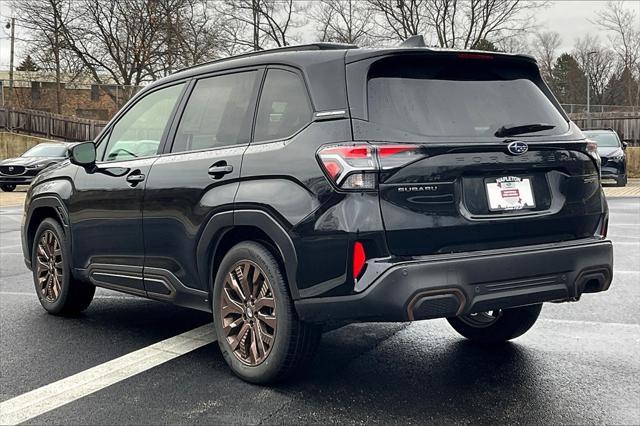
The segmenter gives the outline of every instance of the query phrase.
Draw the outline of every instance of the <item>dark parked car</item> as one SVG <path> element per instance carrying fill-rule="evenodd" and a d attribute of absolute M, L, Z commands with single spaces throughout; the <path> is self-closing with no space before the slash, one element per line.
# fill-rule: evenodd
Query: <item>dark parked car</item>
<path fill-rule="evenodd" d="M 306 362 L 316 349 L 322 326 L 333 327 L 355 321 L 409 321 L 445 317 L 462 336 L 484 343 L 498 343 L 524 334 L 535 323 L 544 302 L 577 301 L 583 294 L 607 290 L 612 280 L 612 243 L 606 239 L 608 212 L 600 184 L 596 149 L 571 122 L 541 78 L 535 61 L 527 56 L 418 48 L 362 49 L 344 45 L 316 44 L 250 54 L 186 69 L 144 88 L 114 117 L 94 143 L 81 143 L 70 148 L 70 160 L 48 169 L 32 184 L 26 200 L 22 247 L 42 305 L 50 314 L 73 315 L 89 307 L 96 285 L 212 313 L 221 353 L 236 374 L 250 382 L 265 383 L 286 377 Z"/>
<path fill-rule="evenodd" d="M 35 146 L 27 151 L 19 157 L 7 159 L 0 161 L 0 190 L 7 192 L 13 191 L 17 185 L 29 185 L 35 177 L 46 168 L 52 165 L 60 162 L 67 158 L 67 151 L 68 145 L 64 143 L 42 143 Z"/>
<path fill-rule="evenodd" d="M 627 174 L 625 150 L 628 143 L 621 141 L 617 133 L 612 129 L 595 129 L 593 130 L 587 130 L 583 131 L 584 135 L 597 143 L 597 150 L 601 160 L 601 171 L 602 179 L 612 179 L 616 181 L 616 185 L 623 187 L 627 184 Z"/>

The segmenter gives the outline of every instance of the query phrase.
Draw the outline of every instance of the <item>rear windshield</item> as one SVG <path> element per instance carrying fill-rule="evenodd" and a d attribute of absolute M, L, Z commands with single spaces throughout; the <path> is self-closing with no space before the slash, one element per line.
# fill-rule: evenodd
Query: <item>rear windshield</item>
<path fill-rule="evenodd" d="M 541 136 L 565 133 L 568 129 L 568 123 L 535 82 L 530 79 L 532 65 L 519 65 L 498 60 L 443 58 L 427 56 L 404 58 L 390 58 L 376 62 L 370 70 L 368 84 L 368 103 L 369 121 L 416 135 L 439 137 L 494 137 L 499 128 L 539 124 L 555 126 L 549 130 L 519 134 L 518 136 Z"/>
<path fill-rule="evenodd" d="M 598 147 L 616 147 L 620 146 L 618 139 L 616 135 L 610 132 L 592 132 L 586 131 L 582 133 L 584 133 L 588 138 L 593 140 L 597 143 Z"/>

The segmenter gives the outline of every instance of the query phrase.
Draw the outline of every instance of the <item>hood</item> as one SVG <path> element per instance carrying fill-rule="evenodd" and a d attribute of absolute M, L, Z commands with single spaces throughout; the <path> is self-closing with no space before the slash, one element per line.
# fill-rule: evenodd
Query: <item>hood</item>
<path fill-rule="evenodd" d="M 44 163 L 48 164 L 60 162 L 64 158 L 48 157 L 17 157 L 0 161 L 0 165 L 30 166 L 40 163 Z"/>
<path fill-rule="evenodd" d="M 620 147 L 599 147 L 597 148 L 598 154 L 602 157 L 608 157 L 612 155 L 614 153 L 618 151 L 622 151 Z"/>

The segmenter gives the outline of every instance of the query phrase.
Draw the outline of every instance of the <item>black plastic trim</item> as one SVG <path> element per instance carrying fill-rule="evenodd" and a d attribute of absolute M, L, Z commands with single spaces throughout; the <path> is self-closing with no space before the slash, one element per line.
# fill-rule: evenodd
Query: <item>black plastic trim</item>
<path fill-rule="evenodd" d="M 585 292 L 595 292 L 608 290 L 612 279 L 613 263 L 613 249 L 610 241 L 593 239 L 589 242 L 561 244 L 520 248 L 512 252 L 496 251 L 470 256 L 466 253 L 436 258 L 392 262 L 364 292 L 354 295 L 305 299 L 294 302 L 299 316 L 304 320 L 314 322 L 353 321 L 405 321 L 415 319 L 459 315 L 493 309 L 507 308 L 551 301 L 563 301 L 576 300 Z M 461 308 L 443 315 L 422 311 L 413 318 L 415 304 L 426 296 L 451 294 L 460 299 Z M 441 301 L 450 309 L 454 307 L 450 298 Z M 589 289 L 585 288 L 590 280 Z"/>

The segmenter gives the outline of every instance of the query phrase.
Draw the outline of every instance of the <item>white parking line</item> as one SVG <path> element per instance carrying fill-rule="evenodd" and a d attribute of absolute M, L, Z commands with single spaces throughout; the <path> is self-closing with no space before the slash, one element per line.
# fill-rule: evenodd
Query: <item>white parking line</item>
<path fill-rule="evenodd" d="M 548 319 L 544 318 L 539 321 L 546 322 L 556 323 L 573 324 L 579 325 L 600 326 L 606 326 L 626 328 L 633 329 L 640 329 L 640 324 L 627 323 L 605 322 L 592 321 L 576 320 L 552 319 Z"/>
<path fill-rule="evenodd" d="M 99 365 L 71 376 L 0 403 L 0 425 L 11 425 L 21 423 L 31 419 L 138 374 L 211 343 L 215 341 L 214 334 L 214 328 L 210 323 Z"/>

